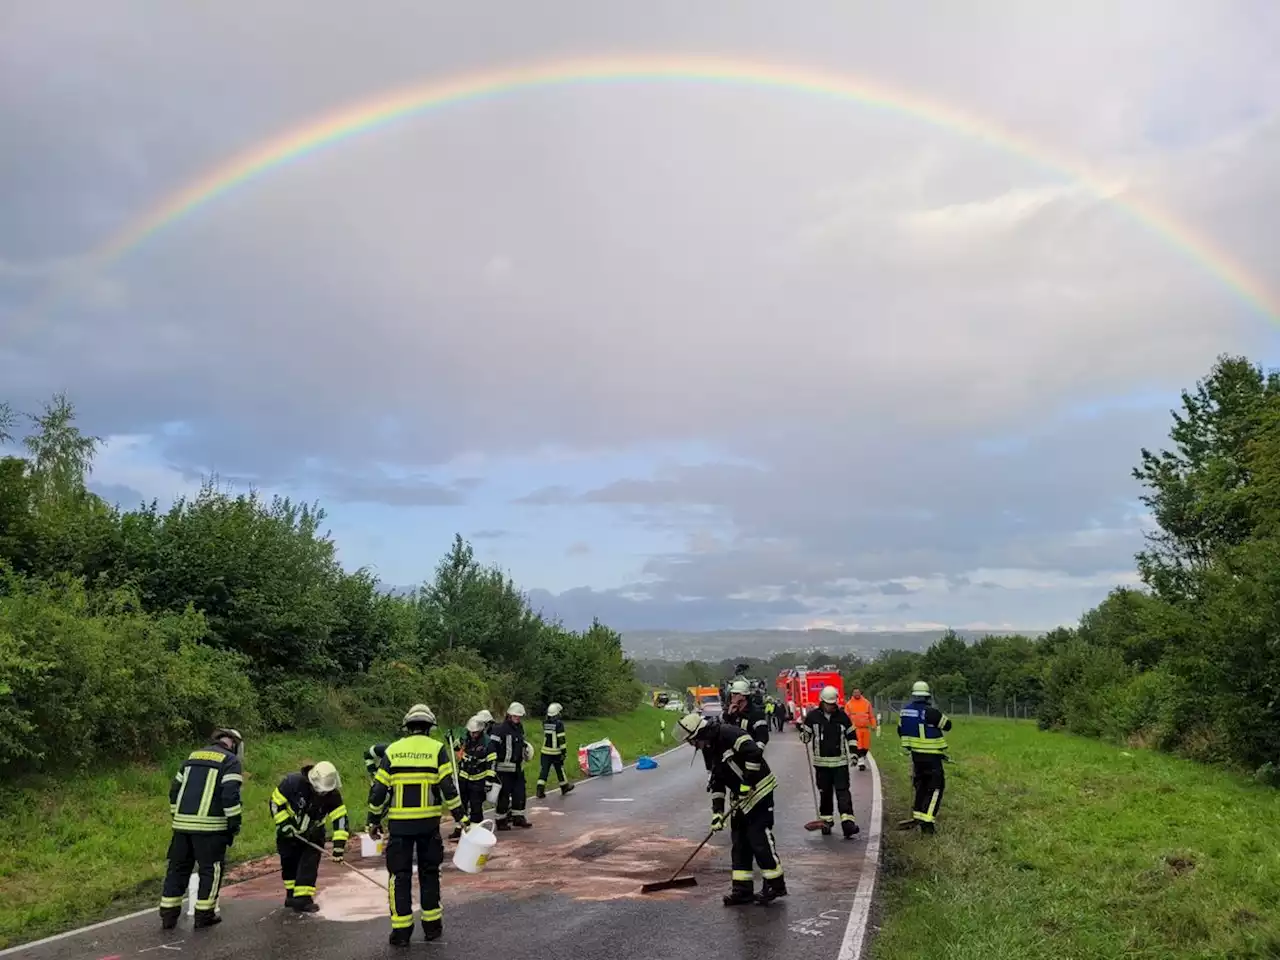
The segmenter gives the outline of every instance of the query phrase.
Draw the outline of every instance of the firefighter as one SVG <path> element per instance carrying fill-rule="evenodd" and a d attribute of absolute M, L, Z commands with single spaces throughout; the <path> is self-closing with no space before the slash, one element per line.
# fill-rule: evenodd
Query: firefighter
<path fill-rule="evenodd" d="M 776 703 L 772 697 L 767 697 L 765 703 L 764 709 L 767 726 L 771 732 L 778 729 L 775 721 L 776 715 Z"/>
<path fill-rule="evenodd" d="M 877 727 L 878 723 L 873 704 L 863 696 L 860 689 L 855 688 L 850 699 L 846 705 L 845 710 L 853 724 L 856 734 L 857 768 L 862 771 L 866 771 L 866 758 L 871 746 L 871 731 Z"/>
<path fill-rule="evenodd" d="M 861 832 L 854 815 L 850 790 L 849 764 L 851 759 L 851 741 L 855 740 L 855 730 L 847 714 L 839 706 L 837 689 L 830 684 L 821 689 L 820 704 L 805 716 L 799 735 L 803 743 L 811 745 L 815 781 L 820 795 L 819 810 L 823 835 L 831 835 L 834 826 L 833 803 L 833 791 L 835 795 L 835 806 L 839 811 L 843 836 L 848 840 Z"/>
<path fill-rule="evenodd" d="M 752 736 L 763 750 L 769 739 L 769 724 L 763 711 L 758 709 L 750 701 L 750 685 L 746 679 L 738 679 L 729 684 L 729 708 L 725 715 L 724 720 L 745 731 Z"/>
<path fill-rule="evenodd" d="M 303 766 L 299 772 L 291 773 L 280 782 L 270 798 L 269 807 L 276 829 L 276 843 L 285 893 L 284 906 L 301 913 L 314 913 L 320 909 L 314 900 L 321 854 L 308 843 L 324 847 L 327 826 L 332 829 L 333 846 L 331 856 L 335 863 L 343 861 L 349 834 L 349 816 L 341 792 L 341 783 L 337 769 L 327 760 L 313 765 Z"/>
<path fill-rule="evenodd" d="M 391 919 L 390 944 L 405 947 L 411 940 L 413 924 L 412 879 L 415 853 L 418 863 L 422 928 L 426 941 L 438 940 L 442 934 L 442 915 L 439 873 L 444 854 L 439 825 L 444 808 L 449 810 L 456 821 L 465 827 L 468 823 L 453 781 L 453 765 L 448 746 L 429 735 L 437 720 L 426 704 L 414 704 L 402 720 L 407 736 L 388 745 L 369 792 L 368 835 L 375 841 L 382 836 L 382 819 L 387 818 L 389 835 L 385 849 Z"/>
<path fill-rule="evenodd" d="M 210 744 L 190 754 L 170 784 L 169 799 L 172 821 L 172 834 L 168 852 L 168 866 L 160 902 L 160 916 L 163 929 L 174 930 L 180 917 L 184 893 L 193 869 L 198 869 L 199 877 L 193 924 L 197 928 L 210 927 L 222 921 L 216 911 L 223 874 L 226 851 L 234 842 L 242 824 L 241 787 L 243 780 L 243 739 L 238 731 L 227 728 L 214 731 Z"/>
<path fill-rule="evenodd" d="M 488 709 L 483 709 L 475 715 L 481 720 L 484 725 L 483 731 L 486 738 L 490 735 L 495 724 L 494 717 Z"/>
<path fill-rule="evenodd" d="M 551 769 L 555 770 L 561 794 L 565 795 L 574 789 L 574 785 L 568 781 L 564 766 L 564 756 L 567 749 L 567 736 L 563 720 L 561 719 L 562 705 L 554 702 L 548 705 L 546 717 L 543 727 L 543 740 L 540 757 L 540 772 L 536 787 L 536 796 L 540 799 L 545 798 L 548 779 Z"/>
<path fill-rule="evenodd" d="M 945 787 L 944 763 L 947 758 L 948 747 L 946 733 L 952 729 L 952 722 L 942 711 L 932 704 L 930 687 L 924 680 L 913 683 L 910 702 L 901 709 L 898 730 L 902 746 L 911 757 L 913 769 L 914 801 L 912 818 L 898 823 L 901 829 L 910 829 L 918 825 L 924 834 L 936 833 L 936 819 Z"/>
<path fill-rule="evenodd" d="M 732 876 L 731 892 L 722 898 L 726 907 L 755 902 L 765 904 L 788 894 L 773 834 L 775 777 L 769 768 L 760 744 L 729 721 L 710 720 L 691 712 L 678 721 L 673 732 L 678 740 L 692 744 L 702 755 L 709 773 L 708 789 L 712 796 L 711 831 L 718 832 L 724 828 L 726 795 L 729 799 Z M 763 878 L 762 890 L 757 896 L 754 892 L 753 865 L 759 865 Z"/>
<path fill-rule="evenodd" d="M 479 823 L 483 818 L 483 807 L 489 785 L 497 779 L 494 768 L 496 753 L 491 742 L 485 734 L 485 722 L 477 715 L 469 719 L 466 725 L 467 736 L 459 746 L 460 757 L 458 765 L 459 784 L 463 809 L 471 823 Z M 462 833 L 462 825 L 458 823 L 450 837 L 451 841 L 458 839 Z"/>
<path fill-rule="evenodd" d="M 387 743 L 378 743 L 367 748 L 364 758 L 364 764 L 371 780 L 373 779 L 375 775 L 387 748 Z"/>
<path fill-rule="evenodd" d="M 508 706 L 505 720 L 493 728 L 490 738 L 495 754 L 495 768 L 501 788 L 496 806 L 496 830 L 509 830 L 514 826 L 524 828 L 532 827 L 526 815 L 526 785 L 522 765 L 533 758 L 533 746 L 526 740 L 522 724 L 525 708 L 518 702 L 513 702 Z"/>

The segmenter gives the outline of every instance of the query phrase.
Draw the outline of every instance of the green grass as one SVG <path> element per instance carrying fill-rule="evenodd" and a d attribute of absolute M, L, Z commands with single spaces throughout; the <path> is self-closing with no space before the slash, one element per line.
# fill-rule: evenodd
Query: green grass
<path fill-rule="evenodd" d="M 32 781 L 0 791 L 0 948 L 90 923 L 151 904 L 159 898 L 169 834 L 168 785 L 187 749 L 175 751 L 164 764 L 124 766 L 72 778 Z M 394 731 L 337 731 L 329 733 L 279 734 L 251 738 L 246 744 L 243 830 L 228 858 L 234 862 L 274 854 L 274 834 L 267 808 L 268 795 L 282 777 L 307 762 L 329 759 L 338 766 L 354 825 L 363 826 L 368 780 L 361 757 L 370 743 L 390 739 Z M 628 763 L 642 753 L 660 752 L 659 720 L 666 719 L 669 731 L 673 715 L 645 705 L 626 715 L 566 723 L 570 750 L 565 769 L 578 780 L 577 745 L 609 736 Z M 530 717 L 527 725 L 536 745 L 540 742 L 540 718 Z M 525 767 L 531 793 L 537 776 L 537 758 Z"/>
<path fill-rule="evenodd" d="M 1067 960 L 1071 958 L 1236 959 L 1280 957 L 1280 794 L 1230 773 L 1158 753 L 1123 749 L 1098 741 L 1040 731 L 1030 722 L 958 717 L 949 739 L 956 762 L 947 766 L 947 785 L 936 837 L 894 830 L 895 822 L 910 815 L 910 773 L 907 759 L 882 750 L 887 830 L 883 887 L 885 921 L 872 950 L 876 960 L 941 957 L 951 960 Z"/>

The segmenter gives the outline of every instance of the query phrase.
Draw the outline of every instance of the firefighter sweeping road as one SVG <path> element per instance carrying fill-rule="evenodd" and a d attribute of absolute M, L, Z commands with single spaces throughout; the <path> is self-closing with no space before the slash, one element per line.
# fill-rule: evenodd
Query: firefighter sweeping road
<path fill-rule="evenodd" d="M 565 958 L 628 960 L 666 956 L 751 960 L 799 952 L 809 960 L 851 960 L 860 956 L 873 876 L 862 869 L 869 847 L 878 850 L 879 830 L 872 827 L 872 809 L 879 813 L 877 769 L 851 772 L 854 809 L 863 832 L 853 841 L 803 830 L 814 814 L 807 752 L 794 733 L 772 737 L 764 755 L 778 780 L 775 835 L 790 895 L 769 905 L 726 907 L 720 902 L 730 888 L 729 830 L 715 836 L 684 871 L 698 879 L 697 887 L 642 896 L 641 884 L 669 878 L 707 833 L 711 816 L 706 767 L 689 746 L 659 756 L 659 770 L 625 772 L 581 784 L 576 793 L 529 801 L 530 830 L 501 834 L 494 854 L 480 875 L 466 875 L 447 862 L 441 873 L 445 930 L 442 940 L 398 949 L 387 944 L 387 896 L 366 880 L 326 859 L 321 868 L 316 914 L 302 915 L 283 908 L 274 861 L 266 875 L 224 888 L 220 904 L 224 922 L 212 929 L 195 930 L 185 914 L 175 931 L 162 931 L 154 912 L 1 954 L 32 960 L 99 960 L 180 955 L 193 960 L 270 956 L 282 960 L 328 960 L 391 956 Z M 387 877 L 382 860 L 350 857 L 349 862 L 385 884 Z"/>

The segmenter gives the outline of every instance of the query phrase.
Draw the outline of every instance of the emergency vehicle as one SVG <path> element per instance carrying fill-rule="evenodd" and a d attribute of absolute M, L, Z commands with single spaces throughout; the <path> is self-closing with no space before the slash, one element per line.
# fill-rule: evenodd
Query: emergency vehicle
<path fill-rule="evenodd" d="M 828 685 L 834 686 L 838 693 L 838 702 L 843 704 L 845 700 L 842 678 L 835 664 L 828 664 L 819 669 L 811 669 L 803 664 L 780 672 L 776 682 L 778 694 L 784 701 L 790 701 L 793 705 L 794 712 L 791 719 L 798 727 L 808 711 L 818 706 L 822 689 Z"/>

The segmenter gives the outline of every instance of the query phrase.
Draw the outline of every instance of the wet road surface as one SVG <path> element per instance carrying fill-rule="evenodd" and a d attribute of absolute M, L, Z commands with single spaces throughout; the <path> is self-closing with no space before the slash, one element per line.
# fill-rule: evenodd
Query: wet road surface
<path fill-rule="evenodd" d="M 223 924 L 196 932 L 185 913 L 176 931 L 161 932 L 156 912 L 18 951 L 21 960 L 101 960 L 130 958 L 344 960 L 351 957 L 406 957 L 473 958 L 478 950 L 492 958 L 645 960 L 666 955 L 751 960 L 802 949 L 807 960 L 836 960 L 860 875 L 872 800 L 872 772 L 851 771 L 855 812 L 865 832 L 855 840 L 804 832 L 802 824 L 815 817 L 806 754 L 793 731 L 774 735 L 765 753 L 778 778 L 775 833 L 790 895 L 768 906 L 724 907 L 719 900 L 729 887 L 728 829 L 712 839 L 684 872 L 698 878 L 698 887 L 641 896 L 640 884 L 669 878 L 707 833 L 710 816 L 705 767 L 689 747 L 660 757 L 658 770 L 635 771 L 581 783 L 568 797 L 554 791 L 546 801 L 529 800 L 533 829 L 503 833 L 482 874 L 464 875 L 450 864 L 453 845 L 448 843 L 442 876 L 445 936 L 427 944 L 416 926 L 410 949 L 389 946 L 386 893 L 341 866 L 324 861 L 319 884 L 320 913 L 304 917 L 282 908 L 283 892 L 276 873 L 224 888 L 220 902 Z M 385 884 L 386 874 L 379 859 L 349 861 Z"/>

